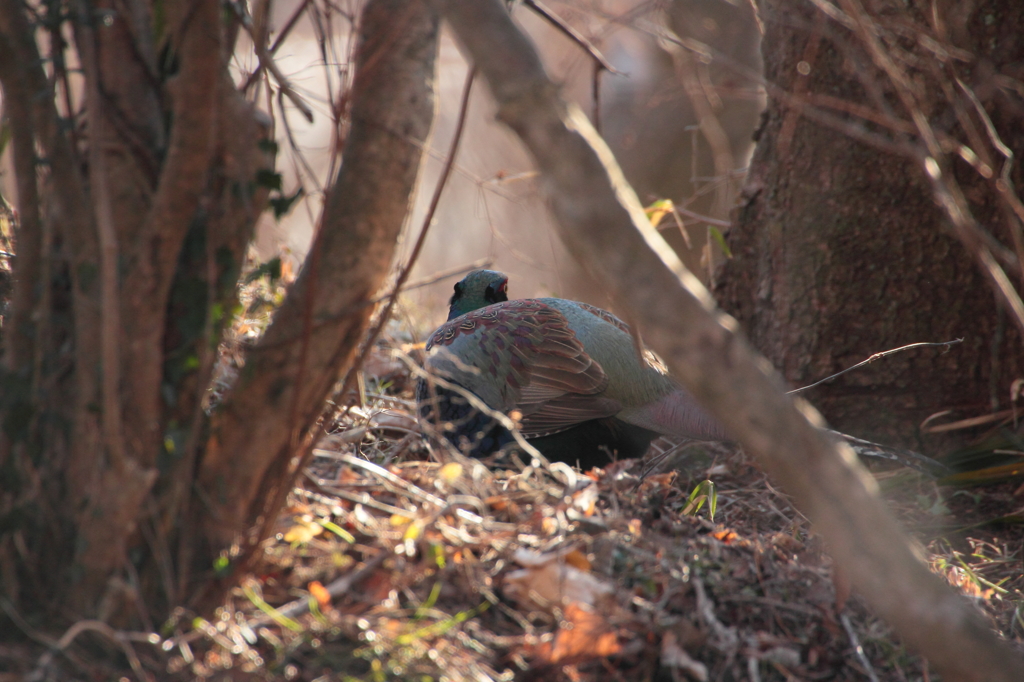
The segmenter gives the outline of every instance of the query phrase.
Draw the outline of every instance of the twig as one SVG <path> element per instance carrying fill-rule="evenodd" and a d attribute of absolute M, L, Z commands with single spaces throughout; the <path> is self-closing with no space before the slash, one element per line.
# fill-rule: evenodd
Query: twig
<path fill-rule="evenodd" d="M 924 146 L 923 150 L 916 146 L 911 148 L 909 155 L 924 171 L 931 184 L 933 195 L 952 225 L 954 233 L 988 279 L 990 284 L 1011 311 L 1018 328 L 1024 332 L 1024 302 L 980 236 L 984 232 L 971 213 L 963 192 L 949 170 L 944 172 L 939 162 L 946 157 L 937 136 L 917 100 L 915 86 L 911 83 L 908 75 L 897 66 L 889 52 L 883 48 L 876 25 L 858 0 L 839 0 L 844 10 L 854 22 L 855 29 L 877 68 L 887 75 L 896 93 L 915 126 L 919 140 Z"/>
<path fill-rule="evenodd" d="M 269 55 L 274 55 L 285 39 L 294 27 L 301 16 L 305 11 L 311 0 L 302 0 L 302 2 L 282 28 L 274 43 L 268 51 Z M 264 68 L 264 63 L 261 59 L 256 69 L 249 76 L 241 89 L 242 93 L 248 91 L 260 77 Z"/>
<path fill-rule="evenodd" d="M 375 326 L 367 336 L 359 355 L 346 375 L 340 392 L 343 396 L 351 387 L 357 373 L 370 353 L 377 338 L 389 319 L 400 292 L 419 256 L 430 228 L 443 191 L 452 172 L 466 122 L 471 91 L 475 75 L 475 67 L 469 70 L 465 81 L 455 130 L 447 158 L 424 218 L 420 232 L 406 263 L 399 273 L 393 288 Z"/>
<path fill-rule="evenodd" d="M 593 43 L 539 0 L 524 0 L 524 4 L 568 37 L 590 55 L 594 62 L 594 66 L 592 78 L 592 93 L 593 99 L 592 120 L 595 130 L 600 132 L 601 128 L 600 109 L 600 91 L 601 75 L 604 70 L 617 75 L 622 73 L 613 67 Z"/>
<path fill-rule="evenodd" d="M 407 363 L 412 373 L 423 379 L 433 384 L 457 393 L 462 397 L 473 407 L 482 413 L 496 421 L 509 431 L 518 444 L 527 454 L 541 462 L 546 467 L 551 468 L 551 463 L 523 437 L 519 429 L 509 417 L 500 411 L 494 410 L 473 393 L 460 386 L 428 372 L 418 366 L 407 356 L 402 356 L 403 361 Z"/>
<path fill-rule="evenodd" d="M 550 9 L 539 0 L 524 0 L 524 4 L 564 34 L 588 53 L 601 69 L 617 75 L 623 74 L 610 64 L 597 47 L 589 40 Z"/>
<path fill-rule="evenodd" d="M 128 660 L 131 667 L 140 680 L 150 680 L 154 678 L 144 670 L 138 657 L 124 634 L 116 631 L 104 622 L 96 620 L 79 621 L 63 635 L 57 644 L 58 650 L 63 650 L 82 632 L 89 630 L 103 635 L 113 642 L 119 645 Z M 52 651 L 44 655 L 51 655 Z"/>
<path fill-rule="evenodd" d="M 325 587 L 332 598 L 336 598 L 346 593 L 354 586 L 369 576 L 378 569 L 390 553 L 382 550 L 365 563 L 363 567 L 333 581 Z M 271 624 L 277 618 L 283 617 L 292 619 L 309 611 L 311 597 L 303 597 L 275 610 L 274 618 L 266 614 L 248 625 L 253 628 Z"/>
<path fill-rule="evenodd" d="M 232 4 L 242 26 L 250 37 L 261 66 L 273 76 L 277 82 L 281 95 L 289 99 L 310 123 L 314 121 L 313 113 L 309 106 L 296 92 L 288 79 L 279 69 L 267 49 L 265 42 L 261 40 L 253 24 L 252 17 L 243 5 L 238 5 Z"/>
<path fill-rule="evenodd" d="M 696 596 L 698 615 L 711 632 L 714 647 L 731 659 L 738 651 L 740 643 L 736 628 L 724 625 L 716 616 L 713 603 L 706 593 L 703 582 L 700 576 L 693 574 L 691 580 Z"/>
<path fill-rule="evenodd" d="M 810 385 L 791 390 L 787 394 L 794 394 L 805 391 L 822 384 L 831 381 L 844 374 L 864 366 L 884 357 L 903 351 L 915 348 L 942 346 L 948 350 L 949 346 L 964 342 L 962 338 L 946 342 L 923 342 L 915 343 L 878 353 L 874 354 L 865 360 L 837 373 L 822 379 Z"/>
<path fill-rule="evenodd" d="M 500 528 L 506 530 L 515 530 L 515 525 L 497 522 L 491 517 L 483 517 L 470 511 L 454 506 L 461 503 L 470 503 L 479 508 L 483 507 L 480 500 L 463 495 L 451 495 L 447 498 L 441 498 L 390 472 L 384 467 L 352 455 L 314 449 L 315 454 L 342 461 L 351 466 L 362 469 L 383 480 L 405 491 L 408 495 L 417 499 L 422 503 L 430 504 L 442 512 L 454 508 L 454 514 L 466 522 L 489 529 Z M 397 513 L 402 515 L 409 514 L 409 510 L 398 509 Z M 332 495 L 338 492 L 332 490 Z"/>
<path fill-rule="evenodd" d="M 880 682 L 856 635 L 848 616 L 845 614 L 841 614 L 840 619 L 858 658 L 864 669 L 864 672 L 871 682 Z"/>
<path fill-rule="evenodd" d="M 33 672 L 26 676 L 27 682 L 34 682 L 51 679 L 48 671 L 57 653 L 63 653 L 78 636 L 85 631 L 92 631 L 101 634 L 119 646 L 127 658 L 132 669 L 140 681 L 147 682 L 153 679 L 143 668 L 139 659 L 129 641 L 133 636 L 116 631 L 107 624 L 97 620 L 83 620 L 72 625 L 59 640 L 53 640 L 37 633 L 31 636 L 50 648 L 40 656 Z M 9 616 L 17 615 L 4 599 L 0 603 Z M 143 641 L 148 641 L 148 635 Z"/>
<path fill-rule="evenodd" d="M 935 426 L 928 426 L 928 423 L 939 417 L 949 414 L 949 411 L 930 416 L 923 422 L 919 428 L 923 433 L 938 433 L 970 428 L 987 424 L 998 421 L 1009 420 L 1014 414 L 1014 409 L 1008 409 L 1002 411 L 976 417 L 969 418 Z"/>
<path fill-rule="evenodd" d="M 684 216 L 712 225 L 719 227 L 728 228 L 732 226 L 732 222 L 728 220 L 723 220 L 704 215 L 681 207 L 677 203 L 674 206 L 674 211 Z"/>
<path fill-rule="evenodd" d="M 944 464 L 938 461 L 911 450 L 888 446 L 861 439 L 836 431 L 828 430 L 828 432 L 844 440 L 861 457 L 875 457 L 892 460 L 931 476 L 940 476 L 950 473 L 950 468 Z"/>

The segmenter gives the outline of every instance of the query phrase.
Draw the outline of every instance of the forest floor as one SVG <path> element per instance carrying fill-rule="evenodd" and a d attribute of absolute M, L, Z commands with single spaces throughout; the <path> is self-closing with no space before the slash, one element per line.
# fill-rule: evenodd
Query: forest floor
<path fill-rule="evenodd" d="M 409 373 L 384 344 L 367 362 L 360 407 L 339 412 L 266 546 L 263 560 L 212 622 L 194 621 L 192 630 L 164 640 L 166 672 L 174 679 L 393 680 L 745 680 L 932 681 L 940 679 L 851 590 L 805 519 L 742 451 L 720 445 L 655 443 L 669 452 L 656 467 L 633 459 L 581 473 L 559 464 L 550 470 L 517 462 L 505 469 L 428 446 L 416 428 Z M 1024 535 L 1020 481 L 960 490 L 941 487 L 923 474 L 892 467 L 874 472 L 888 505 L 923 546 L 932 569 L 967 596 L 1003 636 L 1024 648 Z"/>
<path fill-rule="evenodd" d="M 177 629 L 122 640 L 123 670 L 111 668 L 111 654 L 72 643 L 53 665 L 54 652 L 24 652 L 26 679 L 385 681 L 587 680 L 672 681 L 815 681 L 934 682 L 941 679 L 865 606 L 825 551 L 807 521 L 741 450 L 717 444 L 656 442 L 646 461 L 626 460 L 586 472 L 514 461 L 497 466 L 428 444 L 419 432 L 412 397 L 412 377 L 401 352 L 417 352 L 406 334 L 404 342 L 380 343 L 365 363 L 359 392 L 336 400 L 340 407 L 278 520 L 260 561 L 211 620 L 182 618 Z M 1024 650 L 1024 488 L 1019 480 L 961 489 L 942 486 L 921 473 L 890 466 L 873 471 L 886 503 L 920 543 L 933 570 L 969 598 L 1001 635 Z M 23 678 L 0 672 L 0 682 Z"/>

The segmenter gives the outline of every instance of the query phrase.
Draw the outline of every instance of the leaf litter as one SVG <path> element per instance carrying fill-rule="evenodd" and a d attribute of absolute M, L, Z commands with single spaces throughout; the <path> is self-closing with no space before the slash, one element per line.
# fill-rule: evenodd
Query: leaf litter
<path fill-rule="evenodd" d="M 163 641 L 168 673 L 184 679 L 385 680 L 846 680 L 933 680 L 925 661 L 905 648 L 887 625 L 872 615 L 828 556 L 806 520 L 742 452 L 719 444 L 654 443 L 667 456 L 652 472 L 639 461 L 622 461 L 584 473 L 529 465 L 502 469 L 426 442 L 419 432 L 408 371 L 395 357 L 413 346 L 395 333 L 369 356 L 356 405 L 340 411 L 277 523 L 259 565 L 210 623 L 198 620 Z M 927 545 L 932 568 L 976 602 L 996 630 L 1019 645 L 1024 641 L 1024 586 L 1019 525 L 1001 533 L 970 534 L 954 527 L 949 505 L 965 507 L 963 497 L 947 496 L 922 474 L 891 470 L 877 473 L 884 486 L 892 478 L 888 502 Z"/>

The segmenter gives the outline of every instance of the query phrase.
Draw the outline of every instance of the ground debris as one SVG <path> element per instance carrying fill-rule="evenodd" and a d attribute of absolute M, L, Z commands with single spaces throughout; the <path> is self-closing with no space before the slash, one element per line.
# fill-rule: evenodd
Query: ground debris
<path fill-rule="evenodd" d="M 214 679 L 245 659 L 263 662 L 246 676 L 263 679 L 360 680 L 863 680 L 868 671 L 879 680 L 927 680 L 926 665 L 902 646 L 886 625 L 867 612 L 858 596 L 837 595 L 833 566 L 805 520 L 742 453 L 719 446 L 694 445 L 675 458 L 672 469 L 647 472 L 640 462 L 622 462 L 567 478 L 532 465 L 502 470 L 451 451 L 430 450 L 411 427 L 412 404 L 394 398 L 349 411 L 337 421 L 277 525 L 261 565 L 220 616 L 221 636 L 203 639 L 203 655 L 177 664 L 182 675 Z M 715 491 L 716 513 L 692 503 L 696 489 Z"/>
<path fill-rule="evenodd" d="M 183 612 L 175 624 L 135 646 L 141 667 L 164 680 L 431 681 L 713 681 L 866 680 L 916 682 L 932 679 L 924 661 L 906 649 L 885 623 L 870 614 L 810 529 L 808 522 L 741 451 L 720 445 L 656 441 L 645 461 L 620 461 L 586 472 L 513 459 L 499 466 L 432 445 L 419 431 L 408 366 L 393 359 L 412 348 L 408 337 L 380 341 L 354 390 L 333 400 L 339 407 L 264 548 L 262 559 L 211 621 Z M 932 569 L 975 601 L 997 630 L 1020 646 L 1024 627 L 1021 525 L 986 523 L 995 518 L 1020 518 L 1014 484 L 966 493 L 941 488 L 921 473 L 890 469 L 876 474 L 889 504 L 927 548 Z"/>

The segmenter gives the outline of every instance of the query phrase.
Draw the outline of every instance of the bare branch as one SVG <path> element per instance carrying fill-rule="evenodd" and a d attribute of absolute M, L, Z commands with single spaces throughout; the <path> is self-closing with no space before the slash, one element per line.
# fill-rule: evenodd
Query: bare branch
<path fill-rule="evenodd" d="M 437 42 L 437 20 L 424 4 L 402 0 L 370 0 L 363 12 L 352 99 L 352 130 L 346 142 L 344 161 L 327 198 L 321 225 L 311 249 L 309 259 L 259 346 L 253 351 L 242 378 L 212 422 L 216 441 L 211 442 L 197 478 L 213 506 L 196 518 L 213 547 L 226 547 L 262 514 L 277 511 L 267 508 L 278 486 L 284 484 L 294 446 L 320 413 L 324 400 L 340 373 L 353 360 L 373 308 L 361 305 L 382 286 L 410 202 L 434 113 L 433 84 Z M 317 326 L 343 309 L 354 311 L 333 324 Z M 300 343 L 281 343 L 301 329 L 304 337 Z M 293 413 L 287 424 L 279 415 Z"/>
<path fill-rule="evenodd" d="M 106 138 L 105 126 L 108 118 L 101 90 L 101 80 L 95 32 L 92 26 L 89 7 L 82 7 L 78 46 L 87 82 L 87 102 L 90 129 L 89 164 L 90 187 L 100 247 L 100 293 L 101 317 L 100 342 L 102 366 L 101 385 L 102 408 L 101 421 L 104 441 L 110 461 L 119 472 L 123 473 L 125 466 L 124 433 L 120 398 L 121 386 L 121 344 L 120 261 L 118 239 L 114 224 L 104 143 Z"/>
<path fill-rule="evenodd" d="M 173 123 L 166 159 L 146 223 L 141 232 L 140 245 L 161 244 L 156 262 L 143 264 L 140 276 L 156 277 L 160 288 L 150 306 L 162 312 L 182 241 L 193 218 L 206 182 L 214 150 L 214 136 L 217 117 L 218 87 L 225 85 L 222 81 L 224 60 L 222 53 L 220 22 L 220 4 L 214 0 L 177 0 L 169 3 L 167 11 L 171 26 L 173 47 L 180 55 L 181 67 L 173 85 L 174 100 Z M 135 282 L 130 276 L 125 286 L 130 291 Z M 141 286 L 138 295 L 151 294 Z"/>

